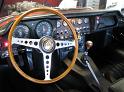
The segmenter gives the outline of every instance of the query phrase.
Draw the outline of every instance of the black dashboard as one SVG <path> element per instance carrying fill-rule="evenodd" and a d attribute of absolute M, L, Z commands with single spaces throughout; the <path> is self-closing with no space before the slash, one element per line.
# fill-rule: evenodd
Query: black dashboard
<path fill-rule="evenodd" d="M 64 14 L 73 25 L 77 34 L 79 46 L 79 52 L 82 51 L 84 51 L 85 47 L 85 35 L 91 34 L 93 33 L 100 32 L 104 30 L 112 29 L 118 27 L 119 23 L 120 23 L 120 19 L 122 19 L 122 16 L 119 11 L 85 11 L 87 12 L 82 11 L 78 12 L 64 13 Z M 20 23 L 16 28 L 13 34 L 14 37 L 23 38 L 33 38 L 37 39 L 42 37 L 43 36 L 51 36 L 55 39 L 64 40 L 70 40 L 74 37 L 73 36 L 68 26 L 65 21 L 61 20 L 58 16 L 54 15 L 46 16 L 42 16 L 40 15 L 36 17 L 28 17 L 21 21 Z M 13 22 L 9 23 L 6 27 L 1 28 L 0 31 L 5 30 L 5 32 L 4 34 L 0 34 L 0 54 L 1 58 L 5 58 L 8 57 L 7 48 L 8 44 L 7 41 L 8 33 Z M 63 51 L 67 51 L 69 50 L 65 50 Z M 69 47 L 68 49 L 70 49 Z"/>

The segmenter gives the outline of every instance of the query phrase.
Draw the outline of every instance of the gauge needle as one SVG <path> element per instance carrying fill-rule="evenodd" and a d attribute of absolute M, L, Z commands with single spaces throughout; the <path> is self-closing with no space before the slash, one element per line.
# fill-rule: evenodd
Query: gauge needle
<path fill-rule="evenodd" d="M 23 31 L 19 30 L 19 35 L 22 36 L 22 32 Z"/>
<path fill-rule="evenodd" d="M 43 31 L 45 31 L 45 27 L 43 25 Z"/>

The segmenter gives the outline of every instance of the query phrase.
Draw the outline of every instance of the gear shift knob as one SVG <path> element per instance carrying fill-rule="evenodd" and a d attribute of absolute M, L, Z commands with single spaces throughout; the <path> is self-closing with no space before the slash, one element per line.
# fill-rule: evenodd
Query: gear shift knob
<path fill-rule="evenodd" d="M 92 41 L 88 41 L 87 40 L 86 45 L 87 50 L 88 50 L 93 46 L 93 42 Z"/>

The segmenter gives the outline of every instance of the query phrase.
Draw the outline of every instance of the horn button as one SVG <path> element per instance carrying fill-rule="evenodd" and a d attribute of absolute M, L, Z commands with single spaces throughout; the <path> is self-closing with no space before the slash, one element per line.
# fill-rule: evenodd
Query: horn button
<path fill-rule="evenodd" d="M 41 37 L 40 44 L 40 48 L 46 53 L 52 53 L 55 49 L 55 41 L 50 37 L 43 37 L 42 39 Z"/>

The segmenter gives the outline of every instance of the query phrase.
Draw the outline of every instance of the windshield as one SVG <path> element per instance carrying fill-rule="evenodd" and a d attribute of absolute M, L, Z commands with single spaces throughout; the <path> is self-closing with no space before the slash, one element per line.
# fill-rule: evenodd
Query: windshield
<path fill-rule="evenodd" d="M 79 8 L 88 7 L 92 9 L 118 9 L 118 7 L 120 11 L 121 9 L 124 10 L 124 8 L 120 7 L 124 5 L 122 1 L 121 3 L 121 0 L 111 0 L 113 1 L 109 0 L 0 0 L 0 17 L 2 17 L 10 15 L 16 15 L 20 13 L 31 9 L 34 8 L 42 7 L 47 6 L 51 7 L 66 8 Z"/>

